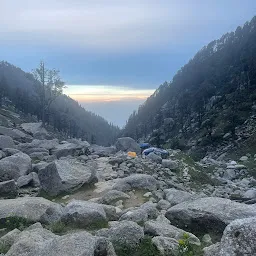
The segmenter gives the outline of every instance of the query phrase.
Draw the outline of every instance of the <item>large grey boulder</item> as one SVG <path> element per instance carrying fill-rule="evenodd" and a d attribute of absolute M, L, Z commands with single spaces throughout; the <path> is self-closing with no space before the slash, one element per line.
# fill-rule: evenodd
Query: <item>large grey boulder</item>
<path fill-rule="evenodd" d="M 120 220 L 127 220 L 136 222 L 141 224 L 141 223 L 145 222 L 150 219 L 155 219 L 159 214 L 159 213 L 156 207 L 156 204 L 155 204 L 151 202 L 148 202 L 143 204 L 139 207 L 138 207 L 124 211 L 125 212 L 121 215 Z"/>
<path fill-rule="evenodd" d="M 63 192 L 68 192 L 78 188 L 85 184 L 89 184 L 97 181 L 96 172 L 96 168 L 88 163 L 84 164 L 78 161 L 74 160 L 62 159 L 64 160 L 57 160 L 49 164 L 44 168 L 39 169 L 38 172 L 39 179 L 43 190 L 50 195 L 55 196 Z"/>
<path fill-rule="evenodd" d="M 199 229 L 202 232 L 208 233 L 208 231 L 216 232 L 217 233 L 221 233 L 229 223 L 236 219 L 246 218 L 256 216 L 256 206 L 239 203 L 227 199 L 215 197 L 206 197 L 191 201 L 187 201 L 176 205 L 168 209 L 166 213 L 166 217 L 170 220 L 172 224 L 177 226 L 181 228 L 187 228 L 193 232 L 198 232 Z"/>
<path fill-rule="evenodd" d="M 0 149 L 9 148 L 16 148 L 16 147 L 12 138 L 9 136 L 0 135 Z"/>
<path fill-rule="evenodd" d="M 177 240 L 173 238 L 160 236 L 156 236 L 152 238 L 152 242 L 156 247 L 162 256 L 178 256 L 178 250 L 179 244 Z"/>
<path fill-rule="evenodd" d="M 35 139 L 41 139 L 50 138 L 50 136 L 44 127 L 43 127 L 41 122 L 37 123 L 25 123 L 21 124 L 22 129 L 28 133 L 32 134 Z"/>
<path fill-rule="evenodd" d="M 107 157 L 112 155 L 116 153 L 116 147 L 112 146 L 111 147 L 107 147 L 96 145 L 94 144 L 89 147 L 90 152 L 94 154 L 99 155 L 101 157 Z"/>
<path fill-rule="evenodd" d="M 117 180 L 116 184 L 114 185 L 113 189 L 123 191 L 128 191 L 134 189 L 142 189 L 146 190 L 155 191 L 156 190 L 158 185 L 158 181 L 153 177 L 149 175 L 145 174 L 133 174 L 133 175 Z"/>
<path fill-rule="evenodd" d="M 32 172 L 27 175 L 19 177 L 17 181 L 17 185 L 19 188 L 27 186 L 38 187 L 40 187 L 40 183 L 37 173 L 33 172 Z"/>
<path fill-rule="evenodd" d="M 0 133 L 1 135 L 10 136 L 12 139 L 20 141 L 26 141 L 31 140 L 31 137 L 27 135 L 23 132 L 17 129 L 9 128 L 2 126 L 0 126 Z"/>
<path fill-rule="evenodd" d="M 34 139 L 32 142 L 28 143 L 20 143 L 17 147 L 19 150 L 27 154 L 29 154 L 37 151 L 34 150 L 37 150 L 39 148 L 48 150 L 47 151 L 47 152 L 52 149 L 59 145 L 59 143 L 58 139 L 46 140 L 42 140 Z"/>
<path fill-rule="evenodd" d="M 226 256 L 249 255 L 256 255 L 256 217 L 251 218 L 239 219 L 232 222 L 228 225 L 224 231 L 221 242 L 214 246 L 210 247 L 205 250 L 206 251 L 205 255 L 218 256 Z"/>
<path fill-rule="evenodd" d="M 175 170 L 179 167 L 178 166 L 177 162 L 169 159 L 163 159 L 162 162 L 162 166 L 165 168 L 169 168 L 171 170 Z"/>
<path fill-rule="evenodd" d="M 166 200 L 171 204 L 171 206 L 178 204 L 182 202 L 188 201 L 194 199 L 196 199 L 200 197 L 199 195 L 193 194 L 185 191 L 174 189 L 176 188 L 171 188 L 169 189 L 165 189 L 164 191 Z"/>
<path fill-rule="evenodd" d="M 18 238 L 21 232 L 21 231 L 16 228 L 12 230 L 0 238 L 0 244 L 3 244 L 7 246 L 11 247 Z"/>
<path fill-rule="evenodd" d="M 109 205 L 107 204 L 115 204 L 117 201 L 122 200 L 129 199 L 130 197 L 129 195 L 121 191 L 115 190 L 111 190 L 107 192 L 97 201 L 100 203 Z"/>
<path fill-rule="evenodd" d="M 153 162 L 161 164 L 162 163 L 162 159 L 161 156 L 158 155 L 153 152 L 152 152 L 148 154 L 147 157 L 149 159 Z"/>
<path fill-rule="evenodd" d="M 135 140 L 129 137 L 121 137 L 123 138 L 118 138 L 118 139 L 115 145 L 117 150 L 118 151 L 122 151 L 126 152 L 130 151 L 135 152 L 138 154 L 142 151 L 141 150 L 138 144 Z"/>
<path fill-rule="evenodd" d="M 62 221 L 69 224 L 80 227 L 88 228 L 101 227 L 106 225 L 107 221 L 107 218 L 103 205 L 87 201 L 73 200 L 64 208 L 64 212 L 62 217 Z"/>
<path fill-rule="evenodd" d="M 0 197 L 9 198 L 15 198 L 18 194 L 17 186 L 16 185 L 14 180 L 7 180 L 9 181 L 0 182 Z"/>
<path fill-rule="evenodd" d="M 13 180 L 11 179 L 17 180 L 20 176 L 20 171 L 18 167 L 13 163 L 9 161 L 2 161 L 5 159 L 1 159 L 3 160 L 0 160 L 0 181 L 4 181 Z"/>
<path fill-rule="evenodd" d="M 91 234 L 85 231 L 69 234 L 63 236 L 59 236 L 52 233 L 49 231 L 39 226 L 34 228 L 30 228 L 20 233 L 18 237 L 6 255 L 7 256 L 47 256 L 104 256 L 116 256 L 112 244 L 104 238 L 92 236 Z"/>
<path fill-rule="evenodd" d="M 52 149 L 51 150 L 51 154 L 55 155 L 58 159 L 62 157 L 70 156 L 74 156 L 84 154 L 87 147 L 85 147 L 81 145 L 73 143 L 66 142 L 62 144 L 60 144 L 56 146 Z"/>
<path fill-rule="evenodd" d="M 189 234 L 189 239 L 190 243 L 197 245 L 200 245 L 200 241 L 194 234 L 187 232 L 172 225 L 170 223 L 167 219 L 162 216 L 161 216 L 156 220 L 150 220 L 145 223 L 144 230 L 145 234 L 151 235 L 154 236 L 160 236 L 172 238 L 176 239 L 178 241 L 179 239 L 183 239 L 185 233 Z"/>
<path fill-rule="evenodd" d="M 12 155 L 4 158 L 0 160 L 0 181 L 5 181 L 10 180 L 12 179 L 17 180 L 20 176 L 25 175 L 32 169 L 31 158 L 27 155 L 21 152 Z"/>
<path fill-rule="evenodd" d="M 54 222 L 59 220 L 63 212 L 63 208 L 59 204 L 55 203 L 43 198 L 39 197 L 22 197 L 24 198 L 10 199 L 0 200 L 0 220 L 12 216 L 17 216 L 25 218 L 32 222 L 36 222 L 49 223 Z"/>
<path fill-rule="evenodd" d="M 113 244 L 115 248 L 119 248 L 123 246 L 133 248 L 137 246 L 140 241 L 144 236 L 144 232 L 142 227 L 140 227 L 137 223 L 130 221 L 119 221 L 117 222 L 110 222 L 110 228 L 108 229 L 102 229 L 98 231 L 97 231 L 96 235 L 99 236 L 107 237 Z"/>

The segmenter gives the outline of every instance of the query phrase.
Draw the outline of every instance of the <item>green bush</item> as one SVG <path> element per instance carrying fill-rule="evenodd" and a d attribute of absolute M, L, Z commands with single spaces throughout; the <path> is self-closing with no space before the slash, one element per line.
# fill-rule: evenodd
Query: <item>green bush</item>
<path fill-rule="evenodd" d="M 32 222 L 23 217 L 15 216 L 8 216 L 4 221 L 4 222 L 3 226 L 9 230 L 12 230 L 16 228 L 20 230 L 23 230 L 32 224 Z"/>
<path fill-rule="evenodd" d="M 62 234 L 66 232 L 67 231 L 67 227 L 66 224 L 61 221 L 56 221 L 58 222 L 55 222 L 51 224 L 48 227 L 47 225 L 47 229 L 48 229 L 52 232 L 56 234 Z"/>
<path fill-rule="evenodd" d="M 189 238 L 190 238 L 189 235 L 190 234 L 184 233 L 183 238 L 178 241 L 179 242 L 178 249 L 178 256 L 199 256 L 203 253 L 200 247 L 190 243 Z"/>

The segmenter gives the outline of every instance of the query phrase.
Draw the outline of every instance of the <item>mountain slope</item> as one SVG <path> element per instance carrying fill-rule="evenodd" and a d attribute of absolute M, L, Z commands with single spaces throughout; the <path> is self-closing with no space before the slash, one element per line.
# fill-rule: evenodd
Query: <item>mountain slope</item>
<path fill-rule="evenodd" d="M 91 143 L 96 143 L 100 145 L 109 145 L 114 142 L 119 132 L 119 128 L 109 123 L 103 118 L 91 112 L 87 111 L 78 104 L 77 102 L 65 95 L 61 95 L 52 105 L 50 111 L 47 116 L 47 123 L 55 128 L 54 129 L 60 132 L 66 137 L 74 137 L 86 139 Z M 0 62 L 0 99 L 7 98 L 14 104 L 16 109 L 23 112 L 24 114 L 36 116 L 39 121 L 41 113 L 34 87 L 36 82 L 31 74 L 25 72 L 18 68 L 6 62 Z"/>
<path fill-rule="evenodd" d="M 220 146 L 224 146 L 231 142 L 233 143 L 245 139 L 240 137 L 240 130 L 252 119 L 255 113 L 256 101 L 256 16 L 249 22 L 245 23 L 243 27 L 238 27 L 235 32 L 228 33 L 224 35 L 218 40 L 213 41 L 201 49 L 188 64 L 181 68 L 169 83 L 165 82 L 137 111 L 131 115 L 123 132 L 125 134 L 139 139 L 150 135 L 152 142 L 159 145 L 167 143 L 174 148 L 191 148 L 195 151 L 200 148 L 204 152 L 213 150 Z"/>

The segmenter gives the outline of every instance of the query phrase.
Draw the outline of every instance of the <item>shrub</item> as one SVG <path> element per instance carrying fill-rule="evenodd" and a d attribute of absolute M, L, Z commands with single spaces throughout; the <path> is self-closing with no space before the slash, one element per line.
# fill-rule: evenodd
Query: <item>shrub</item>
<path fill-rule="evenodd" d="M 47 228 L 48 229 L 52 232 L 56 234 L 62 234 L 66 232 L 67 228 L 67 226 L 62 221 L 59 221 L 55 222 L 49 225 Z"/>
<path fill-rule="evenodd" d="M 200 247 L 190 243 L 189 238 L 190 238 L 189 235 L 190 234 L 184 233 L 183 238 L 178 241 L 179 242 L 178 249 L 178 256 L 197 256 L 202 255 L 202 251 Z"/>
<path fill-rule="evenodd" d="M 6 218 L 4 222 L 4 228 L 5 226 L 8 230 L 12 230 L 16 228 L 20 230 L 23 230 L 32 224 L 32 222 L 23 217 L 15 216 L 10 216 Z"/>

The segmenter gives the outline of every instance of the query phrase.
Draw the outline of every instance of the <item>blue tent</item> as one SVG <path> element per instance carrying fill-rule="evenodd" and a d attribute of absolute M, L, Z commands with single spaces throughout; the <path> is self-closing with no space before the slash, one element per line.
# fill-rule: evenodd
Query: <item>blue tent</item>
<path fill-rule="evenodd" d="M 170 155 L 169 154 L 169 152 L 163 149 L 152 147 L 149 148 L 144 150 L 143 153 L 145 155 L 147 155 L 152 152 L 159 155 L 164 156 Z"/>
<path fill-rule="evenodd" d="M 150 144 L 148 143 L 141 143 L 140 146 L 141 149 L 146 149 L 150 147 Z"/>

